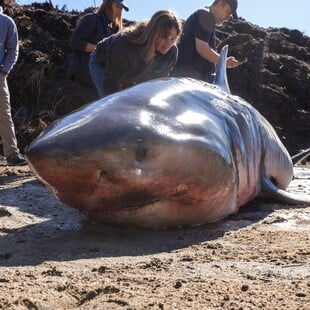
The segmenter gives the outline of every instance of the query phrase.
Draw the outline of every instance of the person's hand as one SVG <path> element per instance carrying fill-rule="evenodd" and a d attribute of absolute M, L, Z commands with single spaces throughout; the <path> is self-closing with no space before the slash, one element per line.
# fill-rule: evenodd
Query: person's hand
<path fill-rule="evenodd" d="M 226 67 L 229 68 L 235 68 L 242 64 L 244 62 L 240 62 L 233 57 L 228 57 L 226 63 Z"/>

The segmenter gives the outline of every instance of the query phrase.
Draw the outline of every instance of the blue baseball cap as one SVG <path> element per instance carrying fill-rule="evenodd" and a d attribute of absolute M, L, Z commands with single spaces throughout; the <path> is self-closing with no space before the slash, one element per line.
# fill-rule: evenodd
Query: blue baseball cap
<path fill-rule="evenodd" d="M 123 0 L 114 0 L 114 2 L 121 6 L 122 6 L 123 9 L 128 12 L 129 10 L 128 6 L 126 4 Z"/>

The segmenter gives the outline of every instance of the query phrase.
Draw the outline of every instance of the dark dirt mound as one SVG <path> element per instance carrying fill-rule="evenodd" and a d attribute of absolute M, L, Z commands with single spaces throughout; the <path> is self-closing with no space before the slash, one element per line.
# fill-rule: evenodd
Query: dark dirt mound
<path fill-rule="evenodd" d="M 248 58 L 248 62 L 236 69 L 229 70 L 228 75 L 232 92 L 244 98 L 259 110 L 273 125 L 284 143 L 290 152 L 294 153 L 303 148 L 309 147 L 310 125 L 310 111 L 309 107 L 310 89 L 309 84 L 310 70 L 310 37 L 303 35 L 300 31 L 283 28 L 272 28 L 264 29 L 241 19 L 237 21 L 230 21 L 218 30 L 218 49 L 228 43 L 230 48 L 229 54 L 239 59 Z M 72 82 L 68 80 L 66 75 L 70 50 L 68 44 L 69 38 L 79 19 L 85 12 L 67 12 L 54 7 L 48 2 L 42 4 L 34 3 L 30 6 L 19 6 L 13 1 L 7 1 L 4 11 L 16 21 L 20 37 L 20 54 L 18 62 L 9 77 L 9 81 L 12 100 L 12 112 L 16 127 L 19 145 L 22 150 L 35 138 L 46 124 L 78 107 L 95 99 L 96 95 L 94 90 L 77 88 Z"/>

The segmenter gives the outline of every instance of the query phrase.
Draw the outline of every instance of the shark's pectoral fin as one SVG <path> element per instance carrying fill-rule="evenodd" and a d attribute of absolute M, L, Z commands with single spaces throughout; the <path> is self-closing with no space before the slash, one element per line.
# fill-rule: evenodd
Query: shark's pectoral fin
<path fill-rule="evenodd" d="M 310 156 L 310 148 L 309 148 L 305 150 L 304 150 L 297 154 L 292 156 L 291 158 L 294 166 L 299 164 L 299 163 L 305 159 Z"/>
<path fill-rule="evenodd" d="M 303 195 L 291 193 L 281 189 L 276 186 L 271 180 L 271 179 L 266 176 L 263 176 L 261 182 L 262 194 L 265 196 L 270 197 L 285 203 L 290 204 L 297 204 L 310 205 L 310 195 Z"/>

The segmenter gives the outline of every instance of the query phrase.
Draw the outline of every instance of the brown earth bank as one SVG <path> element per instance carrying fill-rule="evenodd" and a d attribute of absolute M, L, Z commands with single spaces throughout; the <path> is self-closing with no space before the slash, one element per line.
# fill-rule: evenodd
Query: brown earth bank
<path fill-rule="evenodd" d="M 310 38 L 299 31 L 282 28 L 270 28 L 266 29 L 252 24 L 242 18 L 238 20 L 231 20 L 217 31 L 217 46 L 219 51 L 226 43 L 230 46 L 229 54 L 239 59 L 247 58 L 248 62 L 236 69 L 228 69 L 228 75 L 232 93 L 240 96 L 245 99 L 258 109 L 271 123 L 275 128 L 279 136 L 292 155 L 302 149 L 309 147 L 310 125 L 310 111 L 309 107 L 310 89 Z M 17 24 L 20 36 L 20 57 L 9 79 L 12 98 L 12 106 L 19 144 L 22 150 L 35 138 L 46 124 L 84 104 L 91 102 L 96 98 L 95 88 L 90 89 L 73 83 L 67 79 L 67 70 L 70 51 L 68 43 L 71 34 L 81 16 L 94 9 L 90 8 L 84 12 L 68 12 L 52 6 L 52 1 L 24 6 L 17 5 L 15 1 L 5 0 L 5 13 L 13 17 Z"/>
<path fill-rule="evenodd" d="M 239 213 L 214 224 L 155 231 L 130 230 L 96 225 L 87 221 L 79 212 L 64 205 L 51 195 L 43 185 L 36 180 L 28 167 L 6 167 L 4 160 L 0 161 L 0 309 L 189 309 L 309 309 L 310 299 L 310 206 L 291 206 L 260 200 L 256 200 L 241 209 Z M 288 189 L 293 192 L 310 194 L 310 167 L 299 167 L 294 169 L 296 176 Z"/>

